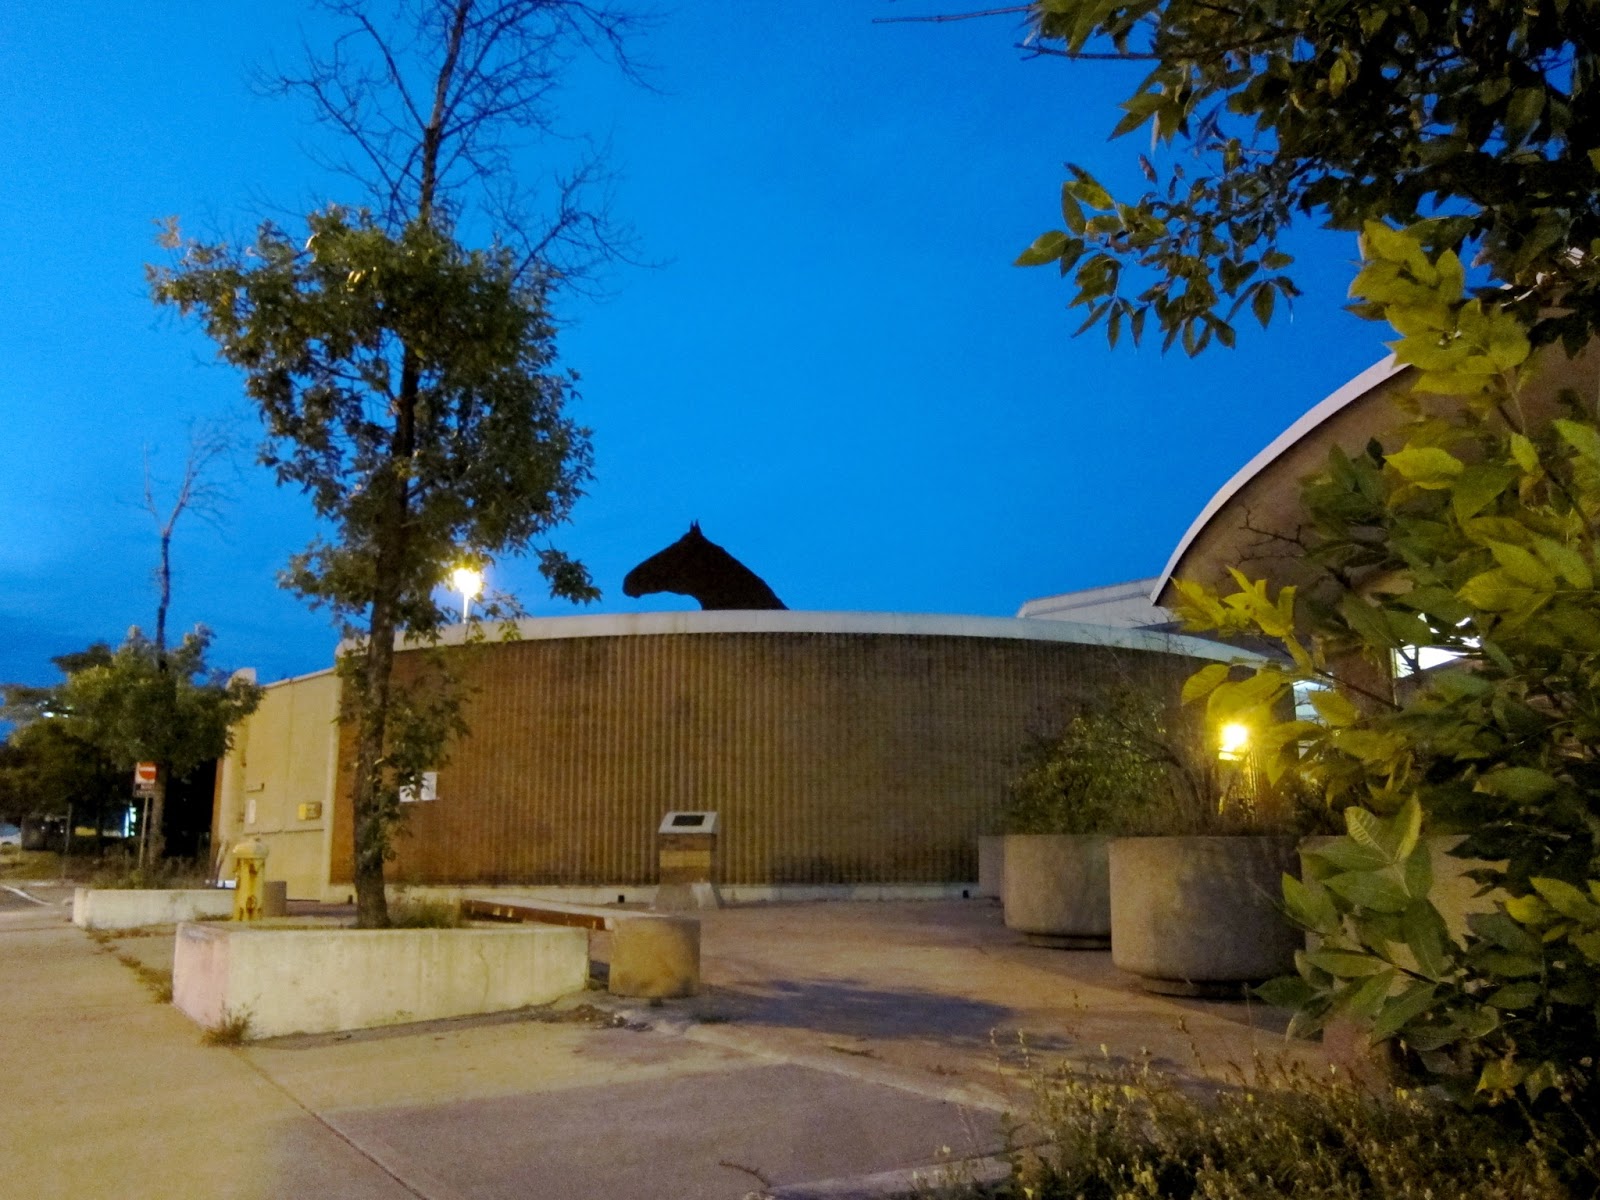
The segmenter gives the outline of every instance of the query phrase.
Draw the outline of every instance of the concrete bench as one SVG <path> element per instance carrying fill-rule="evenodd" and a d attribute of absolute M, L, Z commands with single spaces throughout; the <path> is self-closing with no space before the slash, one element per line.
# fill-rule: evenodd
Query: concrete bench
<path fill-rule="evenodd" d="M 611 956 L 608 975 L 608 990 L 614 995 L 645 998 L 683 997 L 698 994 L 700 983 L 700 924 L 697 919 L 573 904 L 527 897 L 495 898 L 465 896 L 461 901 L 462 916 L 479 919 L 543 923 L 607 932 L 611 935 Z"/>

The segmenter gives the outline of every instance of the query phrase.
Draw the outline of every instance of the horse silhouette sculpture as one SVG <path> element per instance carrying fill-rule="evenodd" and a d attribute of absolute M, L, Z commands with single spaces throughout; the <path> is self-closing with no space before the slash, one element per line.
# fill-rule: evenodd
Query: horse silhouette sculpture
<path fill-rule="evenodd" d="M 704 610 L 722 610 L 783 609 L 787 608 L 765 582 L 725 550 L 702 535 L 698 522 L 694 522 L 685 536 L 632 569 L 623 580 L 623 591 L 628 597 L 636 597 L 659 592 L 670 592 L 694 597 Z"/>

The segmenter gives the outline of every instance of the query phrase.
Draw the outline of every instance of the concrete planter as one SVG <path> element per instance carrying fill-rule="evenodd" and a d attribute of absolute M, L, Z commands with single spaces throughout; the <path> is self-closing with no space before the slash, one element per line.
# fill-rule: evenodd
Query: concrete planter
<path fill-rule="evenodd" d="M 1245 985 L 1291 971 L 1303 937 L 1282 913 L 1281 875 L 1297 871 L 1296 839 L 1285 836 L 1194 836 L 1115 839 L 1110 849 L 1112 955 L 1115 966 L 1139 976 L 1145 990 L 1177 995 L 1240 995 Z"/>
<path fill-rule="evenodd" d="M 545 1003 L 585 988 L 588 972 L 587 931 L 553 926 L 449 929 L 369 930 L 182 924 L 177 931 L 172 1003 L 202 1026 L 215 1027 L 234 1017 L 247 1016 L 249 1037 L 328 1032 L 509 1010 Z"/>
<path fill-rule="evenodd" d="M 1003 895 L 1005 837 L 1000 835 L 978 836 L 978 889 L 975 895 L 979 898 L 1001 899 Z"/>
<path fill-rule="evenodd" d="M 1003 902 L 1006 925 L 1036 944 L 1065 948 L 1104 949 L 1111 937 L 1111 884 L 1108 866 L 1109 837 L 1094 835 L 1023 834 L 1004 838 Z"/>
<path fill-rule="evenodd" d="M 78 886 L 74 892 L 72 920 L 75 925 L 87 929 L 125 929 L 231 917 L 235 893 L 225 889 L 92 889 Z"/>

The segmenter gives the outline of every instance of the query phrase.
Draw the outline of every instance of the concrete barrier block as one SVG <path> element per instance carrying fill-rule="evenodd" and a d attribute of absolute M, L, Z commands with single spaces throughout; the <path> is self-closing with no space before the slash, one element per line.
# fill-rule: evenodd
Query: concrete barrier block
<path fill-rule="evenodd" d="M 229 917 L 232 913 L 233 893 L 225 889 L 95 889 L 80 887 L 75 889 L 72 920 L 75 925 L 87 929 L 123 929 Z"/>
<path fill-rule="evenodd" d="M 372 930 L 183 924 L 178 929 L 174 960 L 173 1004 L 200 1024 L 212 1028 L 230 1017 L 248 1017 L 250 1038 L 329 1032 L 510 1010 L 549 1002 L 585 988 L 588 970 L 586 931 L 552 926 L 519 926 L 500 928 Z"/>
<path fill-rule="evenodd" d="M 614 995 L 645 998 L 685 997 L 697 994 L 700 986 L 700 922 L 692 918 L 652 916 L 645 918 L 619 920 L 612 934 L 608 989 Z"/>

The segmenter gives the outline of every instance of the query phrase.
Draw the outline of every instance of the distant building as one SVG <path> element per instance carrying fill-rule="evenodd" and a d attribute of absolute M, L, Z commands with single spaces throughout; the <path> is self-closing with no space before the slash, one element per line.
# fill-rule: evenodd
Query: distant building
<path fill-rule="evenodd" d="M 1107 585 L 1032 599 L 1023 603 L 1015 615 L 1021 619 L 1068 621 L 1119 628 L 1166 631 L 1176 628 L 1173 615 L 1167 610 L 1156 605 L 1151 598 L 1159 579 L 1151 577 L 1118 584 Z"/>
<path fill-rule="evenodd" d="M 445 631 L 452 668 L 468 686 L 468 732 L 411 802 L 387 877 L 397 885 L 567 887 L 589 901 L 648 895 L 657 873 L 656 829 L 669 810 L 715 810 L 720 814 L 718 873 L 725 894 L 737 898 L 956 894 L 977 880 L 977 835 L 991 832 L 1029 736 L 1054 729 L 1112 676 L 1174 689 L 1203 662 L 1235 653 L 1214 643 L 1148 630 L 1052 620 L 772 610 L 655 613 L 526 619 L 517 641 L 461 645 L 460 626 Z M 259 709 L 241 724 L 219 775 L 214 824 L 219 847 L 260 836 L 269 846 L 268 878 L 287 880 L 291 897 L 344 900 L 352 878 L 351 733 L 337 723 L 340 680 L 332 670 L 268 686 Z M 416 674 L 422 655 L 402 651 L 395 666 L 400 679 Z"/>

